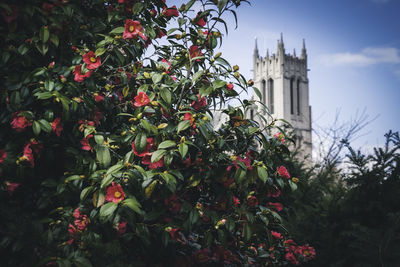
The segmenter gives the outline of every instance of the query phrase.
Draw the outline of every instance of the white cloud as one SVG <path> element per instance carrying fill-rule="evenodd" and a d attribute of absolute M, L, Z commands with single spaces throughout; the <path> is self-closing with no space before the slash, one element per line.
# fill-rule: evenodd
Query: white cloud
<path fill-rule="evenodd" d="M 396 64 L 400 63 L 400 57 L 398 48 L 388 47 L 368 47 L 357 53 L 348 52 L 323 55 L 321 57 L 322 62 L 327 65 L 340 65 L 363 66 L 367 66 L 376 64 L 387 63 Z"/>

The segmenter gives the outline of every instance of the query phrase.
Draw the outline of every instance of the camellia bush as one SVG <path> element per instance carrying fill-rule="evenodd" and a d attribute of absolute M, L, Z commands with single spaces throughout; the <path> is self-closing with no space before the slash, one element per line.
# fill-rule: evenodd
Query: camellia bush
<path fill-rule="evenodd" d="M 279 213 L 283 208 L 279 201 L 280 189 L 286 187 L 294 189 L 296 185 L 285 166 L 281 165 L 281 155 L 287 151 L 282 134 L 270 137 L 266 132 L 273 126 L 261 130 L 257 122 L 244 118 L 245 110 L 254 104 L 250 101 L 241 102 L 238 95 L 252 86 L 252 81 L 248 81 L 215 50 L 221 44 L 223 35 L 228 29 L 223 14 L 236 17 L 235 10 L 244 0 L 192 0 L 177 8 L 161 0 L 83 0 L 13 1 L 0 2 L 1 23 L 0 92 L 0 199 L 0 260 L 3 266 L 262 266 L 296 265 L 311 260 L 316 253 L 312 247 L 295 243 L 282 225 Z M 216 130 L 212 125 L 214 108 L 226 114 L 229 120 Z M 226 103 L 237 98 L 243 105 L 232 107 Z"/>

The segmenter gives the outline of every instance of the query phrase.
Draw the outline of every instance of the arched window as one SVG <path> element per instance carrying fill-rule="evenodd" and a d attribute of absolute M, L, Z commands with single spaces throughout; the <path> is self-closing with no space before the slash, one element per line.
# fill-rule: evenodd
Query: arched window
<path fill-rule="evenodd" d="M 270 78 L 268 81 L 268 94 L 269 104 L 268 102 L 269 109 L 272 114 L 274 113 L 274 80 Z"/>
<path fill-rule="evenodd" d="M 294 114 L 294 78 L 291 78 L 290 81 L 290 113 L 293 114 Z"/>
<path fill-rule="evenodd" d="M 297 89 L 296 87 L 297 91 L 297 115 L 300 115 L 300 96 L 301 98 L 300 93 L 300 81 L 298 78 L 297 83 Z"/>

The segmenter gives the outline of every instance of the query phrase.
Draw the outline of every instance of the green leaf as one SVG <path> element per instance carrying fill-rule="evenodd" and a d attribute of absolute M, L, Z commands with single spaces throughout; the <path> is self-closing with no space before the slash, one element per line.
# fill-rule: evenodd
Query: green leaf
<path fill-rule="evenodd" d="M 124 32 L 125 30 L 125 28 L 121 26 L 121 27 L 114 28 L 110 33 L 111 34 L 120 34 Z M 96 54 L 97 56 L 97 53 Z"/>
<path fill-rule="evenodd" d="M 163 149 L 175 146 L 177 144 L 174 141 L 170 140 L 166 140 L 159 144 L 158 149 Z"/>
<path fill-rule="evenodd" d="M 100 187 L 103 188 L 105 188 L 107 186 L 113 181 L 114 177 L 110 174 L 111 175 L 106 175 L 101 181 Z"/>
<path fill-rule="evenodd" d="M 262 167 L 263 166 L 258 166 L 257 169 L 258 175 L 261 180 L 262 180 L 265 184 L 268 178 L 268 174 L 266 168 Z"/>
<path fill-rule="evenodd" d="M 81 191 L 80 198 L 81 201 L 84 201 L 94 188 L 93 186 L 88 186 L 90 187 L 87 187 Z"/>
<path fill-rule="evenodd" d="M 141 208 L 141 204 L 137 201 L 135 197 L 133 197 L 133 196 L 129 198 L 124 200 L 122 203 L 123 206 L 126 206 L 130 208 L 134 211 L 139 214 L 142 214 Z"/>
<path fill-rule="evenodd" d="M 211 86 L 205 86 L 201 87 L 199 91 L 200 97 L 203 97 L 209 95 L 212 91 L 213 93 L 214 88 Z"/>
<path fill-rule="evenodd" d="M 161 150 L 157 150 L 154 152 L 153 153 L 151 157 L 151 163 L 157 162 L 158 161 L 165 155 L 167 151 L 162 149 Z"/>
<path fill-rule="evenodd" d="M 253 87 L 253 89 L 255 93 L 259 99 L 261 102 L 262 100 L 262 95 L 260 91 L 257 87 Z"/>
<path fill-rule="evenodd" d="M 109 219 L 113 214 L 116 209 L 117 209 L 118 205 L 118 204 L 113 202 L 109 202 L 100 207 L 100 219 L 104 221 Z"/>
<path fill-rule="evenodd" d="M 158 73 L 154 73 L 152 77 L 152 80 L 154 84 L 155 84 L 159 83 L 162 79 L 162 75 Z"/>
<path fill-rule="evenodd" d="M 178 145 L 179 147 L 179 152 L 181 155 L 182 159 L 184 158 L 188 151 L 188 145 L 184 143 L 182 143 Z"/>
<path fill-rule="evenodd" d="M 213 87 L 216 89 L 226 86 L 227 82 L 225 81 L 219 80 L 215 80 L 213 83 Z"/>
<path fill-rule="evenodd" d="M 190 122 L 191 121 L 186 121 L 188 120 L 184 121 L 179 122 L 179 123 L 177 127 L 177 133 L 186 129 L 191 125 Z"/>
<path fill-rule="evenodd" d="M 138 134 L 135 139 L 135 149 L 138 153 L 142 152 L 146 148 L 147 142 L 147 137 L 145 133 L 138 133 Z"/>
<path fill-rule="evenodd" d="M 185 6 L 184 12 L 186 12 L 192 7 L 196 0 L 190 0 Z"/>
<path fill-rule="evenodd" d="M 51 34 L 50 39 L 50 40 L 57 48 L 59 45 L 59 39 L 57 35 L 53 34 Z"/>
<path fill-rule="evenodd" d="M 297 184 L 293 182 L 290 180 L 289 179 L 289 184 L 290 186 L 292 191 L 295 191 L 297 188 Z"/>
<path fill-rule="evenodd" d="M 51 80 L 46 80 L 44 84 L 45 89 L 50 92 L 54 89 L 55 83 Z"/>
<path fill-rule="evenodd" d="M 42 43 L 46 43 L 48 41 L 49 37 L 49 31 L 47 26 L 42 26 L 39 33 L 40 41 L 41 39 Z"/>
<path fill-rule="evenodd" d="M 43 43 L 36 43 L 36 45 L 35 45 L 38 50 L 43 56 L 47 53 L 48 49 L 48 45 Z"/>
<path fill-rule="evenodd" d="M 38 136 L 40 134 L 41 128 L 40 124 L 36 121 L 33 122 L 33 126 L 32 128 L 35 135 Z"/>
<path fill-rule="evenodd" d="M 103 167 L 107 167 L 109 166 L 111 162 L 111 158 L 110 153 L 108 147 L 107 147 L 103 145 L 97 145 L 96 148 L 96 157 L 97 159 Z"/>
<path fill-rule="evenodd" d="M 78 257 L 74 259 L 73 260 L 73 261 L 77 267 L 92 267 L 92 265 L 90 261 L 86 258 L 82 257 Z"/>
<path fill-rule="evenodd" d="M 101 135 L 98 134 L 94 135 L 95 142 L 100 145 L 103 145 L 104 143 L 104 137 Z"/>
<path fill-rule="evenodd" d="M 170 190 L 170 191 L 174 193 L 176 189 L 176 180 L 174 176 L 168 173 L 161 173 L 160 175 L 164 180 L 166 182 L 167 186 Z"/>
<path fill-rule="evenodd" d="M 96 56 L 100 56 L 104 54 L 107 50 L 103 47 L 99 47 L 95 52 Z"/>
<path fill-rule="evenodd" d="M 107 170 L 106 175 L 109 175 L 117 172 L 123 168 L 125 166 L 121 164 L 116 164 L 112 166 Z"/>
<path fill-rule="evenodd" d="M 171 104 L 171 100 L 172 98 L 170 90 L 169 90 L 166 88 L 162 88 L 160 92 L 161 94 L 162 99 L 169 105 Z"/>
<path fill-rule="evenodd" d="M 26 53 L 26 51 L 27 53 L 29 49 L 25 44 L 21 44 L 18 48 L 18 53 L 22 54 L 20 55 L 25 55 Z"/>
<path fill-rule="evenodd" d="M 203 74 L 205 72 L 202 70 L 200 70 L 194 74 L 192 80 L 193 83 L 197 81 Z"/>
<path fill-rule="evenodd" d="M 52 127 L 50 123 L 47 121 L 43 119 L 39 120 L 38 122 L 40 125 L 42 130 L 48 133 L 50 133 L 52 131 Z"/>
<path fill-rule="evenodd" d="M 250 239 L 252 234 L 252 230 L 249 224 L 250 223 L 246 223 L 243 228 L 244 234 L 246 241 L 249 241 Z"/>

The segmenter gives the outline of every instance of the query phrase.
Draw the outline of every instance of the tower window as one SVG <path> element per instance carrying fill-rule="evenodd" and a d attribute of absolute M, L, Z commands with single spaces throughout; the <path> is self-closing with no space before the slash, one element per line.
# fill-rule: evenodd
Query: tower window
<path fill-rule="evenodd" d="M 296 87 L 297 93 L 297 115 L 300 115 L 300 81 L 298 78 L 297 83 L 297 89 Z"/>
<path fill-rule="evenodd" d="M 267 93 L 266 90 L 266 81 L 264 80 L 262 80 L 262 102 L 265 106 L 267 102 L 266 101 L 267 96 L 266 93 Z M 266 113 L 265 107 L 263 109 L 265 114 L 265 111 Z"/>
<path fill-rule="evenodd" d="M 295 79 L 291 78 L 290 83 L 290 110 L 291 114 L 294 114 L 294 80 Z"/>
<path fill-rule="evenodd" d="M 268 102 L 270 111 L 273 115 L 274 111 L 274 81 L 273 79 L 269 79 L 268 82 L 268 92 L 269 104 Z"/>

